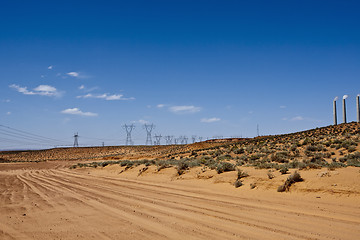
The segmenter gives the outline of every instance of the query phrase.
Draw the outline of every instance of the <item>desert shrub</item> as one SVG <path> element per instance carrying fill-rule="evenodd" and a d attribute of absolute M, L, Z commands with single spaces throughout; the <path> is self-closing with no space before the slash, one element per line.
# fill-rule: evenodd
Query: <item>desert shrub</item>
<path fill-rule="evenodd" d="M 250 185 L 250 189 L 253 189 L 257 186 L 256 183 L 251 183 Z"/>
<path fill-rule="evenodd" d="M 218 174 L 229 171 L 234 171 L 235 169 L 235 165 L 231 163 L 227 162 L 221 162 L 217 165 L 216 170 Z"/>
<path fill-rule="evenodd" d="M 343 163 L 344 163 L 345 161 L 347 166 L 351 166 L 360 167 L 360 152 L 354 152 L 356 153 L 349 154 L 339 159 L 339 161 Z"/>
<path fill-rule="evenodd" d="M 302 145 L 304 146 L 309 144 L 313 141 L 309 138 L 307 136 L 303 141 Z"/>
<path fill-rule="evenodd" d="M 278 187 L 277 191 L 280 192 L 289 191 L 291 185 L 295 183 L 295 182 L 299 182 L 303 181 L 303 179 L 297 171 L 296 171 L 288 177 L 284 184 Z"/>
<path fill-rule="evenodd" d="M 245 152 L 244 148 L 237 148 L 239 149 L 234 149 L 233 152 L 235 154 L 243 154 Z"/>
<path fill-rule="evenodd" d="M 231 155 L 227 154 L 223 154 L 225 155 L 221 155 L 217 157 L 217 159 L 218 161 L 231 159 Z"/>
<path fill-rule="evenodd" d="M 297 146 L 298 147 L 296 144 L 292 144 L 294 145 L 291 145 L 290 150 L 293 151 L 297 150 Z"/>
<path fill-rule="evenodd" d="M 250 160 L 254 161 L 259 159 L 264 156 L 264 154 L 258 153 L 254 154 L 253 153 L 250 157 Z"/>
<path fill-rule="evenodd" d="M 303 162 L 297 161 L 299 160 L 295 160 L 291 162 L 290 162 L 284 165 L 288 168 L 293 168 L 302 169 L 306 168 L 306 164 Z"/>
<path fill-rule="evenodd" d="M 242 169 L 237 169 L 237 179 L 241 179 L 249 176 L 250 175 L 246 172 L 241 170 Z"/>
<path fill-rule="evenodd" d="M 267 173 L 267 175 L 269 179 L 273 179 L 275 177 L 272 172 L 272 171 L 269 170 Z"/>
<path fill-rule="evenodd" d="M 132 162 L 128 160 L 125 160 L 120 162 L 120 166 L 124 167 L 125 166 L 131 165 L 131 167 L 133 163 Z"/>
<path fill-rule="evenodd" d="M 347 167 L 346 166 L 346 164 L 339 162 L 334 161 L 332 162 L 327 166 L 329 170 L 333 170 L 337 168 Z"/>
<path fill-rule="evenodd" d="M 347 149 L 349 153 L 356 151 L 356 147 L 354 146 L 349 146 Z"/>
<path fill-rule="evenodd" d="M 238 179 L 234 182 L 235 189 L 236 188 L 237 188 L 243 185 L 242 181 Z"/>
<path fill-rule="evenodd" d="M 276 152 L 275 154 L 271 155 L 271 161 L 281 163 L 289 162 L 289 152 L 285 151 L 280 151 L 282 152 Z"/>
<path fill-rule="evenodd" d="M 183 174 L 189 167 L 189 165 L 184 161 L 179 161 L 179 162 L 176 168 L 177 172 L 179 176 Z"/>
<path fill-rule="evenodd" d="M 286 174 L 288 172 L 288 168 L 285 166 L 281 166 L 279 172 L 282 174 Z"/>

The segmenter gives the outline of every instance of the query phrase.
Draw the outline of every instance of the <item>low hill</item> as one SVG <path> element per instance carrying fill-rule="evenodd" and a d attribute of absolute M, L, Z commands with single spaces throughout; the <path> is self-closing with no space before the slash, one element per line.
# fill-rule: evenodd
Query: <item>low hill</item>
<path fill-rule="evenodd" d="M 262 136 L 250 139 L 238 138 L 213 140 L 184 145 L 139 146 L 86 147 L 72 148 L 57 148 L 45 150 L 25 151 L 13 151 L 0 152 L 0 162 L 15 162 L 19 161 L 24 162 L 42 161 L 63 160 L 142 160 L 144 159 L 153 160 L 157 159 L 162 160 L 172 159 L 176 160 L 185 159 L 193 159 L 205 161 L 211 159 L 217 161 L 234 161 L 238 165 L 248 165 L 263 168 L 273 168 L 280 164 L 288 164 L 297 165 L 298 167 L 305 166 L 317 167 L 331 164 L 336 165 L 349 164 L 347 165 L 358 166 L 360 159 L 360 124 L 355 122 L 333 126 L 329 126 L 305 131 L 282 135 Z"/>

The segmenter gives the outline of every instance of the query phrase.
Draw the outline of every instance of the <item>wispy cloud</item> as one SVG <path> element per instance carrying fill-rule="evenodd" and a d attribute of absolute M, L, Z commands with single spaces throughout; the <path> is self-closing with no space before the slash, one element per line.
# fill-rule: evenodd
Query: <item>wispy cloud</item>
<path fill-rule="evenodd" d="M 160 108 L 162 108 L 166 106 L 165 104 L 159 104 L 155 107 Z"/>
<path fill-rule="evenodd" d="M 122 94 L 116 94 L 110 95 L 106 93 L 102 94 L 93 94 L 89 93 L 89 94 L 78 96 L 76 97 L 79 98 L 85 98 L 83 99 L 89 98 L 104 99 L 109 101 L 118 100 L 133 100 L 136 99 L 132 97 L 130 98 L 124 98 Z"/>
<path fill-rule="evenodd" d="M 9 99 L 5 99 L 1 101 L 7 103 L 11 102 L 11 100 Z"/>
<path fill-rule="evenodd" d="M 212 118 L 203 118 L 202 117 L 201 122 L 206 123 L 210 123 L 217 122 L 221 120 L 222 119 L 214 117 Z"/>
<path fill-rule="evenodd" d="M 11 112 L 7 112 L 6 115 L 11 115 L 12 113 Z"/>
<path fill-rule="evenodd" d="M 61 112 L 61 113 L 66 114 L 76 115 L 85 116 L 94 117 L 99 115 L 96 113 L 88 112 L 84 112 L 82 111 L 78 108 L 68 108 L 70 109 L 66 109 L 62 111 Z"/>
<path fill-rule="evenodd" d="M 91 92 L 98 89 L 98 87 L 93 87 L 89 88 L 84 85 L 82 85 L 78 87 L 78 89 L 83 91 L 86 92 Z"/>
<path fill-rule="evenodd" d="M 136 121 L 132 121 L 132 123 L 146 124 L 149 124 L 149 121 L 142 119 Z"/>
<path fill-rule="evenodd" d="M 47 69 L 52 70 L 53 68 L 53 66 L 51 65 L 47 67 L 49 68 Z"/>
<path fill-rule="evenodd" d="M 304 120 L 304 117 L 300 116 L 297 116 L 290 119 L 292 121 L 300 121 Z"/>
<path fill-rule="evenodd" d="M 190 105 L 191 106 L 184 105 L 182 106 L 173 106 L 169 107 L 169 111 L 173 112 L 174 113 L 180 114 L 191 113 L 195 113 L 201 111 L 201 108 L 199 107 L 194 106 Z"/>
<path fill-rule="evenodd" d="M 78 72 L 69 72 L 65 74 L 72 77 L 74 77 L 78 78 L 80 75 L 80 73 Z"/>
<path fill-rule="evenodd" d="M 37 95 L 53 97 L 60 97 L 61 95 L 61 94 L 55 87 L 48 85 L 40 85 L 32 90 L 33 91 L 28 90 L 27 87 L 20 87 L 19 85 L 13 84 L 9 86 L 9 87 L 14 89 L 20 93 L 24 94 L 25 95 Z"/>
<path fill-rule="evenodd" d="M 279 107 L 282 109 L 285 109 L 287 107 L 283 105 Z"/>
<path fill-rule="evenodd" d="M 65 73 L 65 75 L 76 78 L 81 79 L 89 78 L 89 76 L 84 74 L 83 72 L 79 72 L 71 71 L 73 72 L 69 72 Z"/>

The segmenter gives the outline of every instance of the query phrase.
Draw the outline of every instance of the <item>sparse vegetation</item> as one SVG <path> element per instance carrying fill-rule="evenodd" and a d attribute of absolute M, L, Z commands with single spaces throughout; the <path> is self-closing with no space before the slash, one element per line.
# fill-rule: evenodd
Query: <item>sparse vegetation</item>
<path fill-rule="evenodd" d="M 296 171 L 288 177 L 284 184 L 278 187 L 277 191 L 280 192 L 289 191 L 290 188 L 293 183 L 294 185 L 294 183 L 303 181 L 303 179 L 297 171 Z"/>

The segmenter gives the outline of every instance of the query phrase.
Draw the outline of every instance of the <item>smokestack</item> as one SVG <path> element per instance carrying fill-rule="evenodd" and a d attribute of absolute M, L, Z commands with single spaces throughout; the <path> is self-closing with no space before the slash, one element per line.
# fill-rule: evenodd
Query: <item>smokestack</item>
<path fill-rule="evenodd" d="M 334 125 L 337 125 L 337 109 L 336 102 L 338 99 L 338 97 L 335 97 L 333 101 L 333 111 Z"/>
<path fill-rule="evenodd" d="M 356 102 L 357 114 L 357 122 L 360 123 L 360 101 L 359 103 L 360 94 L 358 94 L 356 98 Z"/>
<path fill-rule="evenodd" d="M 343 105 L 343 123 L 347 123 L 346 114 L 346 99 L 348 96 L 349 95 L 344 95 L 343 98 L 343 103 L 342 101 Z"/>

